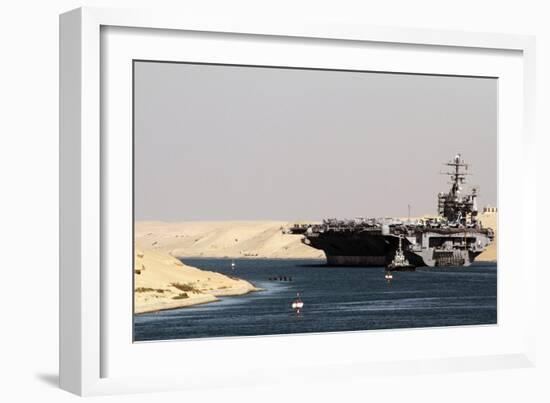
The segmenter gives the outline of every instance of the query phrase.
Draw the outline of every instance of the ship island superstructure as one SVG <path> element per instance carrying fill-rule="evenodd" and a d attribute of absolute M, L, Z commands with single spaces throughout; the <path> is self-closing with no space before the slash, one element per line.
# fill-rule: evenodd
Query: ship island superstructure
<path fill-rule="evenodd" d="M 494 238 L 494 231 L 490 228 L 484 228 L 478 218 L 477 199 L 479 189 L 473 188 L 469 194 L 461 193 L 466 180 L 468 166 L 458 153 L 453 159 L 445 164 L 448 170 L 445 174 L 449 176 L 451 187 L 449 191 L 438 194 L 438 216 L 412 220 L 391 218 L 356 218 L 352 220 L 326 219 L 319 224 L 298 224 L 284 230 L 288 234 L 302 234 L 302 243 L 325 252 L 328 265 L 341 266 L 386 266 L 392 262 L 401 244 L 404 257 L 414 266 L 468 266 L 490 245 Z"/>

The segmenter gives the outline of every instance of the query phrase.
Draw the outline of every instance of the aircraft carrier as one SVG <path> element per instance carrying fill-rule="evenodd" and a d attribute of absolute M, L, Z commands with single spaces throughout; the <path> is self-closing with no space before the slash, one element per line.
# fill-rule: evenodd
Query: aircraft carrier
<path fill-rule="evenodd" d="M 351 220 L 325 219 L 321 224 L 297 224 L 283 230 L 286 234 L 303 234 L 302 243 L 325 252 L 328 265 L 341 266 L 388 266 L 395 256 L 401 238 L 403 252 L 407 260 L 416 267 L 427 266 L 468 266 L 490 245 L 494 238 L 494 231 L 490 228 L 484 228 L 478 218 L 477 198 L 479 189 L 473 188 L 469 194 L 462 194 L 462 188 L 466 181 L 468 166 L 459 154 L 446 164 L 448 171 L 444 173 L 451 178 L 449 191 L 437 194 L 439 216 L 412 220 L 408 219 L 382 218 L 358 218 Z"/>

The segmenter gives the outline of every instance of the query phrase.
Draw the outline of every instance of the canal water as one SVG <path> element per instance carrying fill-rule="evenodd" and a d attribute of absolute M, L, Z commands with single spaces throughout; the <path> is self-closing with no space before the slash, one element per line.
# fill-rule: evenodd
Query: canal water
<path fill-rule="evenodd" d="M 218 337 L 284 334 L 446 326 L 493 324 L 497 323 L 497 264 L 476 264 L 467 268 L 420 268 L 415 272 L 396 272 L 390 284 L 384 279 L 384 268 L 329 267 L 319 260 L 285 260 L 251 259 L 236 260 L 236 270 L 232 272 L 230 259 L 184 259 L 184 263 L 199 268 L 239 277 L 249 281 L 265 291 L 234 297 L 221 297 L 219 302 L 197 306 L 134 316 L 134 341 L 142 341 Z M 298 316 L 292 311 L 291 304 L 298 292 L 304 303 L 304 308 Z M 286 275 L 287 281 L 272 280 Z"/>

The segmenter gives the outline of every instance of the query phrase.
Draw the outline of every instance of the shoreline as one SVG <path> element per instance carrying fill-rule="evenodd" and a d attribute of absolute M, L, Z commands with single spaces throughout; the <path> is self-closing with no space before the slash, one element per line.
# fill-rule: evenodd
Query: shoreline
<path fill-rule="evenodd" d="M 207 299 L 200 301 L 195 301 L 199 298 L 195 298 L 188 300 L 183 300 L 177 305 L 171 306 L 167 303 L 164 307 L 154 308 L 153 306 L 146 308 L 143 310 L 134 310 L 134 315 L 136 316 L 164 311 L 179 309 L 219 302 L 222 300 L 216 297 L 221 297 L 240 296 L 247 295 L 252 293 L 264 291 L 262 288 L 254 287 L 254 289 L 248 290 L 245 292 L 232 293 L 228 289 L 229 293 L 225 294 L 205 294 L 213 297 L 213 299 Z"/>
<path fill-rule="evenodd" d="M 170 255 L 177 259 L 182 259 L 205 260 L 211 259 L 224 260 L 229 260 L 233 259 L 237 260 L 282 260 L 280 261 L 289 260 L 297 260 L 312 261 L 310 260 L 326 261 L 326 258 L 304 257 L 277 257 L 255 256 L 222 256 L 224 257 L 216 256 L 186 256 Z"/>
<path fill-rule="evenodd" d="M 134 303 L 134 314 L 150 313 L 163 310 L 175 309 L 218 301 L 219 297 L 244 295 L 262 290 L 245 280 L 235 277 L 230 277 L 217 272 L 205 270 L 182 263 L 181 261 L 165 252 L 154 250 L 140 250 L 136 249 L 134 265 L 134 291 L 133 295 Z"/>
<path fill-rule="evenodd" d="M 301 261 L 321 261 L 326 263 L 326 258 L 318 258 L 296 257 L 280 258 L 282 257 L 259 257 L 261 256 L 253 257 L 230 257 L 208 256 L 182 256 L 170 255 L 179 260 L 182 259 L 205 260 L 229 260 L 233 259 L 246 260 L 267 260 L 286 261 L 290 260 Z M 482 264 L 498 264 L 498 260 L 475 260 L 471 265 Z M 371 266 L 341 266 L 344 267 L 349 267 L 368 268 Z M 327 267 L 340 267 L 338 266 L 329 266 L 327 263 Z"/>

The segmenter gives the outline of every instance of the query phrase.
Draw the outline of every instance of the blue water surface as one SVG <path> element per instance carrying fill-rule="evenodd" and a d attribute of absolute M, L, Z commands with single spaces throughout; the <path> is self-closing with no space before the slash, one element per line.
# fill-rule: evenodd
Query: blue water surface
<path fill-rule="evenodd" d="M 155 313 L 136 315 L 134 319 L 134 341 L 142 341 L 216 337 L 284 334 L 446 326 L 493 324 L 497 323 L 497 264 L 476 264 L 467 268 L 421 268 L 414 272 L 396 272 L 390 284 L 384 279 L 384 268 L 328 267 L 320 260 L 289 260 L 249 259 L 235 260 L 236 270 L 232 272 L 230 259 L 184 259 L 184 263 L 203 269 L 242 278 L 265 290 L 243 296 L 221 297 L 219 302 Z M 298 316 L 292 311 L 291 304 L 299 291 L 305 307 Z M 291 277 L 291 281 L 275 281 L 269 279 L 282 276 Z"/>

